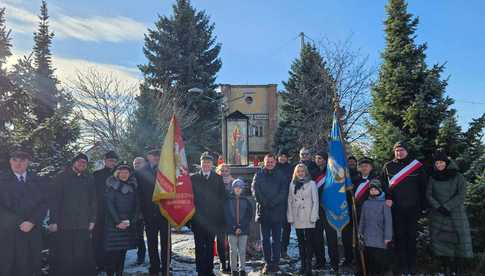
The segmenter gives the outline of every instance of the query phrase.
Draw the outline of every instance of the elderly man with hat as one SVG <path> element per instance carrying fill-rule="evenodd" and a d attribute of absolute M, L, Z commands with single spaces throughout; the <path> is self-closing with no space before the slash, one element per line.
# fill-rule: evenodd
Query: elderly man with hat
<path fill-rule="evenodd" d="M 39 275 L 41 264 L 41 224 L 46 215 L 47 211 L 46 200 L 44 191 L 45 185 L 44 179 L 29 171 L 28 168 L 31 158 L 28 153 L 21 151 L 16 151 L 10 154 L 9 164 L 10 166 L 9 170 L 0 175 L 0 240 L 2 244 L 2 250 L 0 250 L 0 276 L 6 276 L 15 275 L 24 276 Z"/>
<path fill-rule="evenodd" d="M 160 159 L 160 151 L 155 149 L 148 151 L 147 156 L 146 155 L 148 161 L 144 167 L 135 171 L 135 175 L 138 183 L 141 203 L 141 208 L 145 225 L 145 229 L 147 238 L 148 252 L 150 263 L 149 271 L 150 275 L 158 275 L 161 271 L 165 272 L 166 268 L 165 265 L 169 263 L 171 256 L 167 256 L 166 252 L 169 236 L 169 224 L 165 217 L 161 216 L 159 205 L 154 203 L 152 200 L 153 193 L 155 186 L 155 179 Z M 161 250 L 159 252 L 159 245 Z"/>
<path fill-rule="evenodd" d="M 93 239 L 95 251 L 95 256 L 97 268 L 98 272 L 104 270 L 105 264 L 106 254 L 104 248 L 104 239 L 105 217 L 105 212 L 106 206 L 104 197 L 104 193 L 106 188 L 106 181 L 113 173 L 114 168 L 119 158 L 115 151 L 109 151 L 104 154 L 104 166 L 102 169 L 98 170 L 93 173 L 94 181 L 96 189 L 97 208 L 95 229 L 93 231 Z"/>
<path fill-rule="evenodd" d="M 421 210 L 425 209 L 426 201 L 426 195 L 427 177 L 422 163 L 410 157 L 408 151 L 408 145 L 404 142 L 398 142 L 393 146 L 394 155 L 394 159 L 386 163 L 382 169 L 381 180 L 386 199 L 386 204 L 391 207 L 393 218 L 395 243 L 395 247 L 398 263 L 397 271 L 401 274 L 416 274 L 416 249 L 417 223 Z"/>
<path fill-rule="evenodd" d="M 91 233 L 94 228 L 96 220 L 96 192 L 93 179 L 87 172 L 88 158 L 85 154 L 81 153 L 74 158 L 70 167 L 67 167 L 65 171 L 56 176 L 53 182 L 51 199 L 49 203 L 50 212 L 49 223 L 49 230 L 53 233 L 52 262 L 50 275 L 57 275 L 84 276 L 97 275 L 96 270 L 91 237 Z"/>
<path fill-rule="evenodd" d="M 214 239 L 216 234 L 218 234 L 225 225 L 224 220 L 224 211 L 223 207 L 226 199 L 226 192 L 222 177 L 213 171 L 213 158 L 208 152 L 204 152 L 200 158 L 200 171 L 191 176 L 194 197 L 195 209 L 195 213 L 191 221 L 192 226 L 192 230 L 194 234 L 195 246 L 196 268 L 198 275 L 210 276 L 215 275 L 213 271 L 213 261 Z"/>

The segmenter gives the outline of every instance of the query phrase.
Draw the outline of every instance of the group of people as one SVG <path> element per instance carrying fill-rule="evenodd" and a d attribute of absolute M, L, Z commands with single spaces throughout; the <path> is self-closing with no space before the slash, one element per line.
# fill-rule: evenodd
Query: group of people
<path fill-rule="evenodd" d="M 470 232 L 464 206 L 465 181 L 454 163 L 442 151 L 435 154 L 432 168 L 426 168 L 418 161 L 410 158 L 406 144 L 398 141 L 393 148 L 394 159 L 386 163 L 378 174 L 371 159 L 348 158 L 349 173 L 354 187 L 347 189 L 347 205 L 352 219 L 339 233 L 328 220 L 325 203 L 321 201 L 327 170 L 328 154 L 322 150 L 313 155 L 303 147 L 299 153 L 300 161 L 290 165 L 287 153 L 280 151 L 276 156 L 268 153 L 249 186 L 243 179 L 231 177 L 230 166 L 221 163 L 215 171 L 213 157 L 205 152 L 200 158 L 200 171 L 191 175 L 195 207 L 195 214 L 188 224 L 194 234 L 197 275 L 214 276 L 214 239 L 217 247 L 221 272 L 236 275 L 246 275 L 246 256 L 254 226 L 260 229 L 264 259 L 263 274 L 279 272 L 280 258 L 287 258 L 291 229 L 296 231 L 302 275 L 312 275 L 312 271 L 328 267 L 337 272 L 341 266 L 355 267 L 358 275 L 365 271 L 372 275 L 412 275 L 416 273 L 416 244 L 418 219 L 429 209 L 431 237 L 433 253 L 442 260 L 443 267 L 450 273 L 463 274 L 463 259 L 472 256 Z M 138 157 L 130 164 L 120 161 L 116 153 L 111 151 L 104 155 L 104 169 L 88 174 L 88 157 L 80 152 L 65 170 L 51 179 L 41 177 L 28 170 L 31 156 L 22 150 L 11 153 L 9 169 L 0 174 L 0 237 L 4 250 L 0 250 L 0 276 L 30 276 L 39 274 L 41 266 L 42 226 L 47 224 L 49 253 L 49 275 L 89 276 L 104 271 L 109 275 L 122 275 L 127 250 L 138 248 L 138 262 L 142 264 L 147 250 L 150 262 L 149 275 L 166 275 L 171 258 L 169 224 L 152 198 L 160 157 L 158 149 L 147 152 L 146 158 Z M 340 256 L 338 245 L 339 235 L 342 239 L 344 255 Z M 144 233 L 146 237 L 148 250 L 145 249 Z M 328 248 L 328 263 L 324 245 Z"/>

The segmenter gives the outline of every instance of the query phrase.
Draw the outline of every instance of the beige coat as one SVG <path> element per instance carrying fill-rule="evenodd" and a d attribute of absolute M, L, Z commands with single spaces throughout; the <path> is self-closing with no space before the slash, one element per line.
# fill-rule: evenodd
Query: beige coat
<path fill-rule="evenodd" d="M 293 181 L 290 185 L 288 200 L 287 218 L 289 223 L 293 224 L 296 229 L 314 228 L 316 222 L 318 218 L 318 209 L 319 205 L 318 194 L 315 182 L 311 180 L 304 184 L 302 188 L 298 190 L 296 194 L 294 193 L 295 187 Z"/>

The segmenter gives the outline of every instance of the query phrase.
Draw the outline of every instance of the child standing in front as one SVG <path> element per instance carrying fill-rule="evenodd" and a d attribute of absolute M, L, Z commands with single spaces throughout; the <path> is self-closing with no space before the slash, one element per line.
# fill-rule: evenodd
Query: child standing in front
<path fill-rule="evenodd" d="M 376 179 L 371 181 L 369 188 L 369 198 L 364 202 L 362 206 L 359 227 L 360 238 L 365 248 L 368 260 L 367 267 L 370 275 L 392 275 L 389 265 L 390 261 L 388 257 L 389 256 L 388 247 L 392 239 L 392 232 L 393 234 L 391 209 L 385 204 L 385 199 L 381 197 L 382 191 L 380 182 Z"/>
<path fill-rule="evenodd" d="M 250 223 L 253 217 L 253 209 L 250 200 L 246 197 L 241 195 L 246 185 L 243 180 L 237 179 L 232 182 L 232 192 L 229 198 L 226 202 L 224 210 L 225 214 L 225 220 L 227 225 L 227 229 L 230 251 L 230 264 L 233 276 L 237 275 L 246 276 L 245 267 L 246 247 Z"/>

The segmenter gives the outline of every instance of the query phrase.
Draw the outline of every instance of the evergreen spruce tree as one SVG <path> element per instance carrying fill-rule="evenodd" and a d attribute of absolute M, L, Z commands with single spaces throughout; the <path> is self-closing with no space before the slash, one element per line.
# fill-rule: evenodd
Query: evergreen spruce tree
<path fill-rule="evenodd" d="M 429 162 L 435 149 L 435 144 L 440 126 L 447 116 L 449 107 L 453 101 L 444 95 L 447 81 L 440 78 L 444 68 L 444 65 L 435 65 L 429 68 L 425 61 L 426 44 L 416 45 L 415 40 L 415 34 L 419 21 L 407 12 L 407 3 L 403 0 L 390 0 L 386 8 L 388 17 L 385 21 L 386 47 L 382 54 L 383 62 L 380 69 L 378 82 L 372 87 L 372 96 L 373 102 L 371 110 L 372 121 L 369 128 L 374 144 L 373 148 L 374 154 L 380 162 L 392 158 L 392 146 L 396 141 L 405 139 L 409 144 L 416 158 L 424 159 Z"/>
<path fill-rule="evenodd" d="M 440 149 L 447 153 L 451 158 L 455 159 L 459 157 L 465 150 L 466 146 L 465 142 L 465 138 L 462 132 L 461 128 L 458 124 L 456 117 L 456 110 L 451 109 L 448 115 L 443 121 L 438 133 L 436 140 L 436 146 Z"/>
<path fill-rule="evenodd" d="M 284 99 L 284 104 L 282 105 L 281 120 L 275 135 L 275 151 L 282 149 L 289 151 L 290 155 L 296 157 L 298 149 L 303 146 L 319 150 L 327 146 L 327 140 L 332 121 L 333 107 L 333 102 L 335 95 L 334 83 L 318 50 L 312 45 L 307 43 L 302 47 L 299 58 L 294 61 L 291 67 L 288 81 L 283 83 L 286 91 L 286 93 L 281 94 Z"/>
<path fill-rule="evenodd" d="M 485 146 L 483 142 L 484 133 L 485 127 L 485 112 L 481 117 L 473 119 L 469 126 L 468 130 L 464 134 L 466 147 L 463 153 L 460 157 L 463 163 L 463 170 L 465 170 L 465 176 L 469 181 L 473 183 L 482 173 L 485 168 Z"/>
<path fill-rule="evenodd" d="M 14 86 L 9 77 L 6 68 L 5 69 L 6 60 L 11 54 L 11 30 L 8 29 L 6 25 L 6 8 L 0 8 L 0 170 L 6 168 L 8 163 L 8 154 L 11 149 L 13 142 L 11 138 L 12 126 L 18 117 L 23 114 L 20 109 L 22 99 L 19 94 L 21 94 L 19 90 Z"/>
<path fill-rule="evenodd" d="M 54 75 L 54 70 L 52 64 L 52 55 L 50 49 L 54 35 L 54 33 L 49 31 L 48 12 L 46 1 L 42 1 L 40 11 L 38 30 L 34 34 L 34 47 L 33 47 L 35 71 L 37 80 L 36 81 L 36 88 L 35 92 L 32 96 L 34 105 L 34 112 L 39 122 L 42 122 L 49 117 L 53 116 L 59 102 L 60 92 L 56 86 L 59 82 Z"/>
<path fill-rule="evenodd" d="M 46 2 L 42 1 L 41 14 L 39 18 L 39 29 L 34 35 L 35 46 L 32 54 L 17 61 L 9 75 L 12 85 L 19 91 L 27 96 L 18 101 L 21 114 L 25 114 L 24 120 L 17 119 L 10 127 L 11 131 L 9 137 L 12 142 L 33 153 L 33 160 L 37 170 L 57 171 L 70 162 L 76 147 L 74 143 L 79 135 L 79 126 L 73 112 L 73 100 L 69 94 L 57 87 L 58 81 L 54 74 L 50 50 L 53 34 L 49 30 L 47 21 L 48 17 Z"/>
<path fill-rule="evenodd" d="M 198 114 L 198 119 L 190 126 L 183 131 L 186 142 L 189 161 L 195 161 L 202 151 L 209 149 L 220 152 L 220 113 L 218 101 L 218 95 L 214 92 L 216 75 L 221 67 L 221 61 L 219 57 L 221 46 L 216 43 L 216 38 L 214 34 L 214 25 L 204 11 L 197 11 L 188 0 L 178 0 L 173 6 L 173 13 L 170 17 L 160 16 L 153 29 L 149 29 L 145 37 L 144 53 L 147 59 L 147 63 L 139 66 L 144 76 L 144 86 L 151 89 L 143 90 L 138 102 L 140 110 L 137 114 L 137 119 L 135 123 L 141 126 L 148 125 L 154 125 L 155 116 L 145 113 L 154 109 L 147 106 L 154 103 L 145 100 L 150 97 L 147 93 L 159 93 L 159 91 L 167 91 L 164 93 L 173 93 L 175 97 L 183 97 L 185 103 L 194 112 Z M 160 132 L 156 131 L 142 135 L 138 134 L 136 144 L 144 145 L 144 148 L 155 146 L 148 144 L 157 139 Z M 202 89 L 204 92 L 198 95 L 187 93 L 192 88 Z M 160 140 L 155 144 L 159 148 Z"/>

